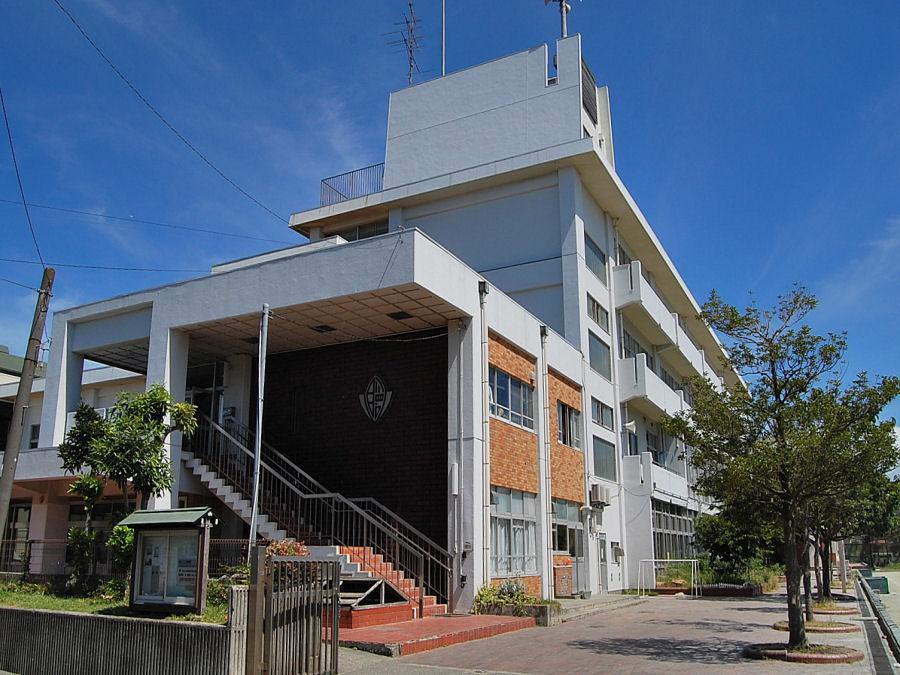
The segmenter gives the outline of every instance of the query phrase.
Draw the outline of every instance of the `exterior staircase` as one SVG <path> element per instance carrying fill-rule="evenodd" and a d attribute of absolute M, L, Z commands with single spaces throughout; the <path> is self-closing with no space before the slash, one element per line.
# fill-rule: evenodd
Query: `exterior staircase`
<path fill-rule="evenodd" d="M 450 588 L 450 554 L 399 516 L 371 498 L 350 499 L 328 490 L 268 444 L 264 444 L 260 460 L 258 534 L 265 539 L 293 539 L 305 541 L 314 556 L 341 559 L 341 626 L 348 628 L 357 628 L 447 613 Z M 197 431 L 185 442 L 182 452 L 183 465 L 208 489 L 248 524 L 251 518 L 253 474 L 252 431 L 233 424 L 226 429 L 201 414 Z"/>

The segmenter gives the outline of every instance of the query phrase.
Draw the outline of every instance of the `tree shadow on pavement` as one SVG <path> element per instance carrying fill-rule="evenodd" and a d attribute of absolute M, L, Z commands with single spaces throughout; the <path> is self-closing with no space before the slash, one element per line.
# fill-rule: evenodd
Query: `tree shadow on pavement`
<path fill-rule="evenodd" d="M 750 623 L 725 619 L 705 620 L 663 619 L 652 619 L 642 623 L 651 624 L 677 626 L 697 629 L 705 632 L 720 633 L 749 633 L 759 629 L 766 629 L 771 628 L 771 624 Z"/>
<path fill-rule="evenodd" d="M 635 656 L 656 661 L 682 663 L 715 664 L 735 664 L 746 660 L 742 655 L 743 648 L 750 643 L 736 642 L 729 642 L 717 640 L 705 641 L 642 637 L 640 638 L 609 638 L 593 640 L 575 640 L 565 643 L 571 647 L 591 651 L 597 654 L 613 654 L 627 656 Z"/>

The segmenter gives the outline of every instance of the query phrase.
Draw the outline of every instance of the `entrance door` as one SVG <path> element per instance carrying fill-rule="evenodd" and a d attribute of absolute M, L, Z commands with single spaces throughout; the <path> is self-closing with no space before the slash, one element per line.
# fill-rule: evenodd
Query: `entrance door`
<path fill-rule="evenodd" d="M 607 551 L 607 542 L 605 534 L 600 534 L 597 538 L 597 557 L 599 570 L 598 575 L 597 592 L 601 593 L 605 591 L 609 582 L 609 577 Z"/>

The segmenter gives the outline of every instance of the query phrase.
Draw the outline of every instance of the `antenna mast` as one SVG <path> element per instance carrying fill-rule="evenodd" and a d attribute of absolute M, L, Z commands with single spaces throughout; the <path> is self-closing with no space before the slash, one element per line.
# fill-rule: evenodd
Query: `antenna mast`
<path fill-rule="evenodd" d="M 571 12 L 571 5 L 565 0 L 545 0 L 545 6 L 552 2 L 559 3 L 561 31 L 561 37 L 564 39 L 568 37 L 567 24 L 567 15 L 570 10 Z"/>
<path fill-rule="evenodd" d="M 418 33 L 419 21 L 415 13 L 413 1 L 408 0 L 408 12 L 404 14 L 402 21 L 395 23 L 401 28 L 390 35 L 397 34 L 398 38 L 388 43 L 389 46 L 402 47 L 406 53 L 408 68 L 408 85 L 411 86 L 414 82 L 414 74 L 421 72 L 416 59 L 416 53 L 422 49 L 423 45 Z"/>

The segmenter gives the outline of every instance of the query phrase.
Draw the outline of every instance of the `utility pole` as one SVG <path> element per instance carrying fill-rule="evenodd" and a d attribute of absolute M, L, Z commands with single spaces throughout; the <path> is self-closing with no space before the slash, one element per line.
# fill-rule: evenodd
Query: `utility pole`
<path fill-rule="evenodd" d="M 269 303 L 263 303 L 260 324 L 258 354 L 258 395 L 256 415 L 256 426 L 254 444 L 254 462 L 252 508 L 250 528 L 250 536 L 248 550 L 248 565 L 257 539 L 258 514 L 260 471 L 262 443 L 262 431 L 266 365 L 268 324 L 269 318 Z"/>
<path fill-rule="evenodd" d="M 49 267 L 45 267 L 36 305 L 30 334 L 24 358 L 23 368 L 19 382 L 4 453 L 2 473 L 0 477 L 0 540 L 4 539 L 16 469 L 23 434 L 25 410 L 29 405 L 35 371 L 40 359 L 42 337 L 53 284 L 55 277 L 55 270 Z"/>

